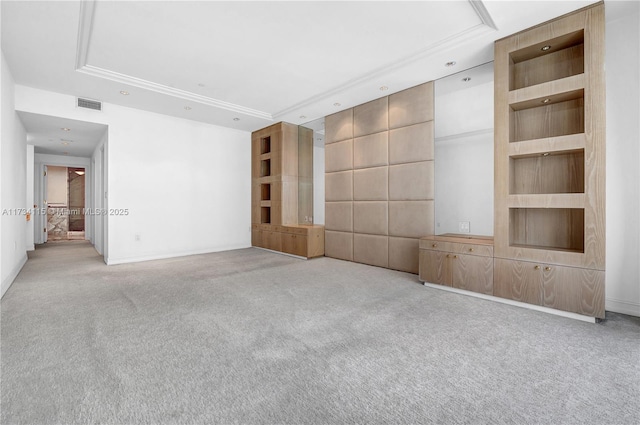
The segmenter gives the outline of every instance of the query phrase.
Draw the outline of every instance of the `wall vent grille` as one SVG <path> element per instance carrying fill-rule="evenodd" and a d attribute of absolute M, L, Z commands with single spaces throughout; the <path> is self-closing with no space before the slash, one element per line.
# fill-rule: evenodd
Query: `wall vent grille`
<path fill-rule="evenodd" d="M 98 101 L 81 98 L 77 98 L 77 107 L 85 108 L 95 110 L 101 111 L 102 109 L 102 103 Z"/>

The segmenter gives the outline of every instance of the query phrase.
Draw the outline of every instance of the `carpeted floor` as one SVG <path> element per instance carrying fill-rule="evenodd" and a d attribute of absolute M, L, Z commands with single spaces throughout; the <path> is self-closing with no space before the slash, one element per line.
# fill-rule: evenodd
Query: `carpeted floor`
<path fill-rule="evenodd" d="M 174 259 L 106 267 L 90 245 L 78 241 L 39 246 L 1 302 L 1 423 L 8 424 L 414 424 L 419 423 L 640 424 L 640 319 L 608 313 L 604 323 L 591 324 L 424 287 L 414 275 L 325 258 L 304 261 L 256 249 L 248 249 Z"/>

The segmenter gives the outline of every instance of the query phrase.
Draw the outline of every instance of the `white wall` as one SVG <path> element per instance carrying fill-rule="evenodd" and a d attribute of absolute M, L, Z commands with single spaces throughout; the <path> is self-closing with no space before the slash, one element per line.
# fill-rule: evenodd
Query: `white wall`
<path fill-rule="evenodd" d="M 0 131 L 1 191 L 0 199 L 1 223 L 1 279 L 0 294 L 3 296 L 20 271 L 27 259 L 26 248 L 26 184 L 26 132 L 14 109 L 14 94 L 15 84 L 3 52 L 1 58 L 0 84 L 2 106 L 0 119 L 2 123 Z"/>
<path fill-rule="evenodd" d="M 640 316 L 640 112 L 640 25 L 639 14 L 640 4 L 636 2 L 607 2 L 605 6 L 606 16 L 606 120 L 607 155 L 606 166 L 606 229 L 607 233 L 606 260 L 606 310 Z"/>
<path fill-rule="evenodd" d="M 113 264 L 240 248 L 250 246 L 251 175 L 250 168 L 250 133 L 104 103 L 103 113 L 75 108 L 74 97 L 17 85 L 16 90 L 16 110 L 102 123 L 108 125 L 108 143 L 106 152 L 107 196 L 108 213 L 106 234 L 108 242 L 107 263 Z"/>
<path fill-rule="evenodd" d="M 34 193 L 35 189 L 34 180 L 34 162 L 35 160 L 34 145 L 27 145 L 26 148 L 26 193 L 26 205 L 30 208 L 34 206 Z M 30 219 L 27 223 L 25 242 L 27 251 L 32 251 L 35 249 L 34 240 L 35 207 L 31 214 Z"/>
<path fill-rule="evenodd" d="M 466 72 L 462 72 L 435 82 L 435 142 L 434 146 L 435 188 L 435 234 L 452 233 L 460 233 L 459 222 L 469 222 L 469 234 L 492 236 L 494 223 L 494 171 L 493 98 L 494 94 L 493 77 L 493 64 L 489 63 Z M 470 82 L 464 83 L 460 80 L 467 75 L 474 76 Z"/>
<path fill-rule="evenodd" d="M 492 129 L 484 132 L 474 133 L 435 141 L 435 207 L 435 230 L 437 234 L 450 233 L 459 233 L 459 222 L 464 221 L 470 223 L 469 234 L 493 236 L 494 214 L 493 180 L 494 168 L 494 137 Z"/>

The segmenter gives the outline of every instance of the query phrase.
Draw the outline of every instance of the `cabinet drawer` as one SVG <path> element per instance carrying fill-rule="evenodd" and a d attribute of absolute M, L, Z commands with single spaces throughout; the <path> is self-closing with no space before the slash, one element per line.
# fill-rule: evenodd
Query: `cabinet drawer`
<path fill-rule="evenodd" d="M 281 230 L 280 231 L 284 233 L 289 233 L 299 235 L 307 235 L 309 229 L 302 227 L 284 226 L 280 226 Z"/>
<path fill-rule="evenodd" d="M 420 249 L 426 249 L 444 252 L 473 255 L 487 257 L 493 257 L 493 247 L 489 245 L 481 245 L 465 243 L 448 242 L 438 241 L 420 240 Z"/>

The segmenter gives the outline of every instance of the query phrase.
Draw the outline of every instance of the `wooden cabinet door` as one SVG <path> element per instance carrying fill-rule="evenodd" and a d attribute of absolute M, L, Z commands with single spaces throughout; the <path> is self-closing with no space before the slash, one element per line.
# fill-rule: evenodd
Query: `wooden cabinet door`
<path fill-rule="evenodd" d="M 262 231 L 258 229 L 252 229 L 252 246 L 259 247 L 263 247 L 262 244 Z"/>
<path fill-rule="evenodd" d="M 600 318 L 604 318 L 604 291 L 605 271 L 549 265 L 543 267 L 543 305 L 552 308 Z"/>
<path fill-rule="evenodd" d="M 306 257 L 307 255 L 307 242 L 308 240 L 306 236 L 289 233 L 282 233 L 282 251 L 294 255 Z"/>
<path fill-rule="evenodd" d="M 419 269 L 419 275 L 421 280 L 425 282 L 451 286 L 451 262 L 450 260 L 451 254 L 445 252 L 428 250 L 420 250 Z"/>
<path fill-rule="evenodd" d="M 263 243 L 263 247 L 269 249 L 277 251 L 281 251 L 282 247 L 281 238 L 281 233 L 272 231 L 263 231 L 263 238 L 262 236 Z"/>
<path fill-rule="evenodd" d="M 542 305 L 543 301 L 543 280 L 542 265 L 535 263 L 502 259 L 496 258 L 494 261 L 494 290 L 493 295 L 500 297 L 537 305 Z"/>
<path fill-rule="evenodd" d="M 455 254 L 450 257 L 452 265 L 452 286 L 456 288 L 472 291 L 489 295 L 493 295 L 493 258 L 470 255 Z"/>

